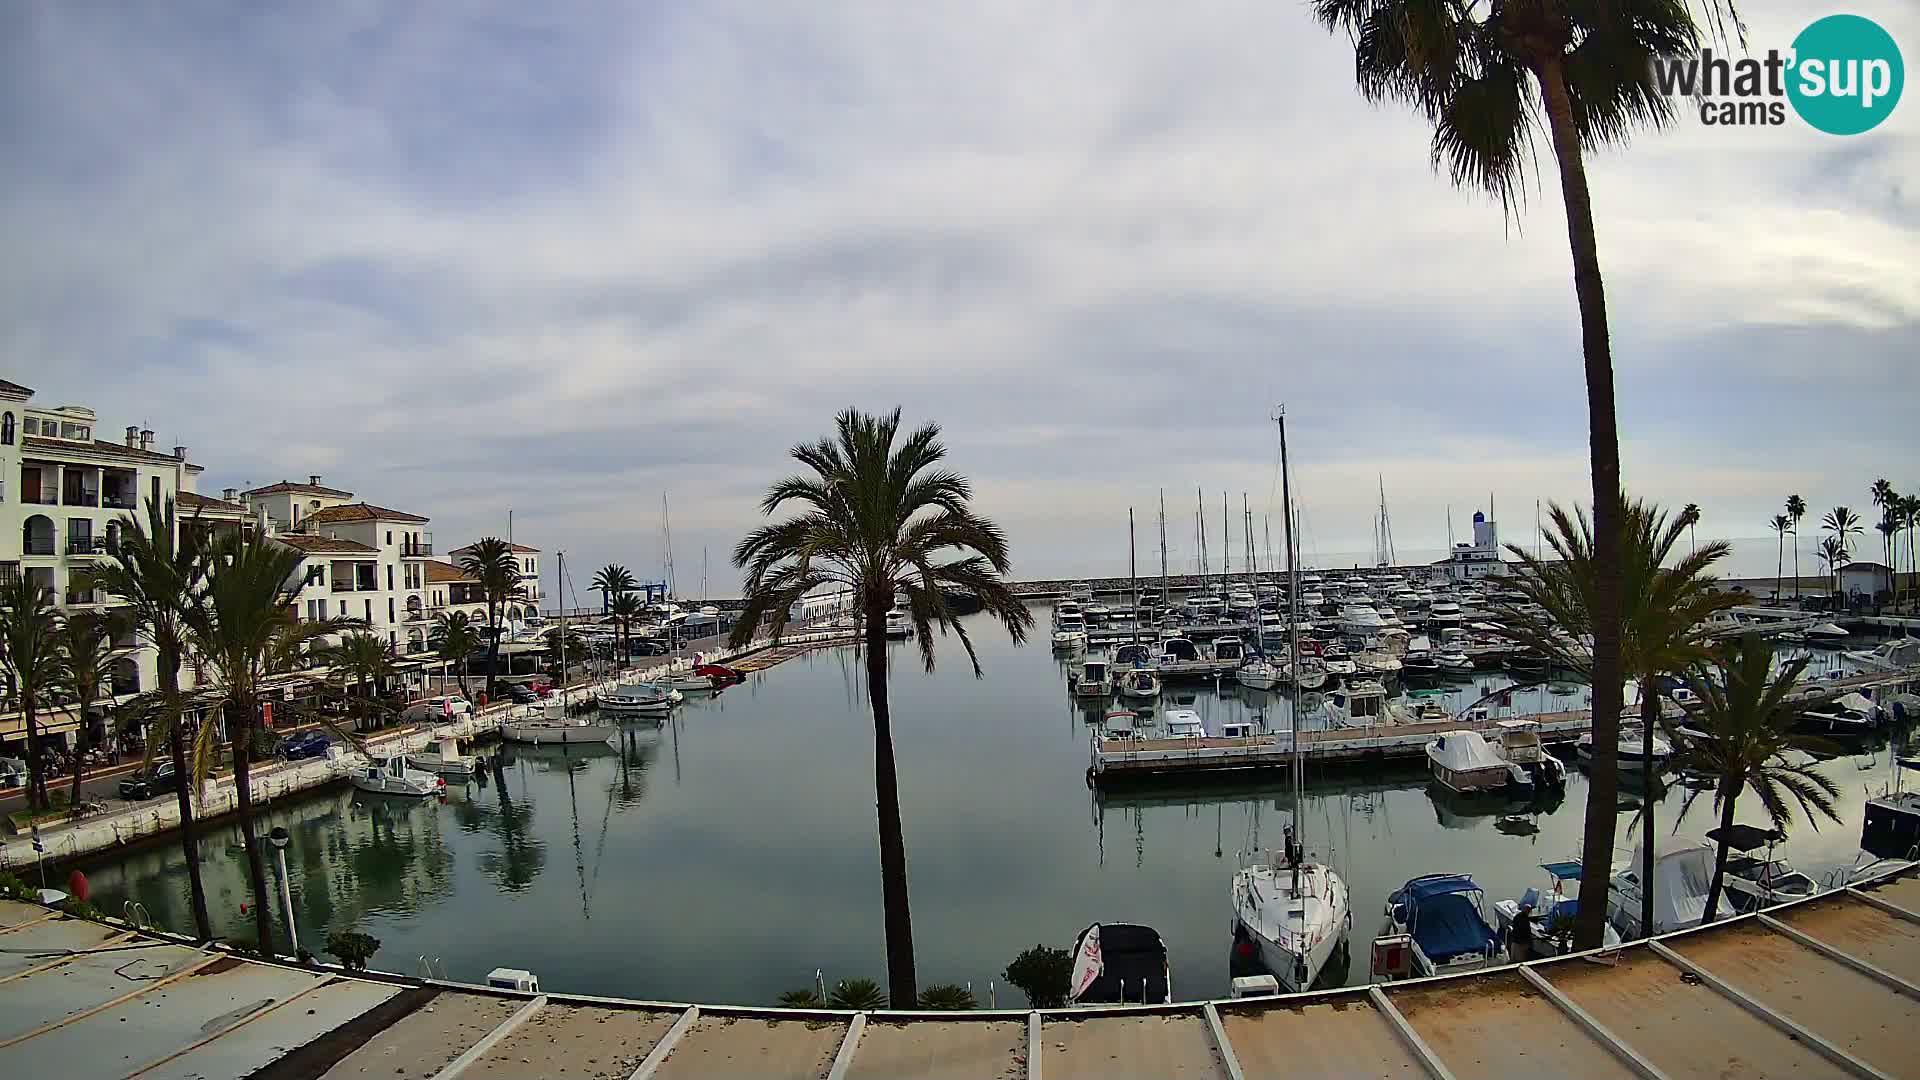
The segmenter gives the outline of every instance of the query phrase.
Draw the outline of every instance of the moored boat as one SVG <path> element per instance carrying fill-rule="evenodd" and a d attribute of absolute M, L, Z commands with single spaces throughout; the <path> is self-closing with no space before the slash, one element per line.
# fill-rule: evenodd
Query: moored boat
<path fill-rule="evenodd" d="M 1479 732 L 1465 729 L 1442 732 L 1427 743 L 1425 749 L 1432 774 L 1440 784 L 1454 792 L 1468 794 L 1509 788 L 1513 781 L 1512 774 L 1517 768 L 1500 755 Z"/>
<path fill-rule="evenodd" d="M 1104 698 L 1111 694 L 1114 688 L 1114 681 L 1106 661 L 1089 659 L 1083 663 L 1081 670 L 1073 680 L 1072 691 L 1074 696 L 1084 698 Z"/>
<path fill-rule="evenodd" d="M 471 775 L 476 759 L 460 751 L 457 739 L 451 736 L 441 736 L 433 746 L 409 755 L 406 762 L 413 768 L 431 773 L 462 777 Z"/>
<path fill-rule="evenodd" d="M 1167 949 L 1159 934 L 1149 926 L 1121 923 L 1093 924 L 1081 932 L 1075 943 L 1068 999 L 1070 1005 L 1121 1004 L 1168 1004 L 1172 1002 L 1170 966 Z"/>
<path fill-rule="evenodd" d="M 1125 697 L 1143 700 L 1157 698 L 1162 690 L 1162 683 L 1156 671 L 1151 668 L 1142 667 L 1125 671 L 1118 678 L 1117 685 L 1118 694 Z"/>
<path fill-rule="evenodd" d="M 348 774 L 354 788 L 371 793 L 419 797 L 432 796 L 444 790 L 445 782 L 439 776 L 408 767 L 405 757 L 397 755 L 390 757 L 369 757 L 367 765 Z"/>
<path fill-rule="evenodd" d="M 598 697 L 597 704 L 602 711 L 615 716 L 638 715 L 664 715 L 683 699 L 679 691 L 659 683 L 622 683 Z"/>
<path fill-rule="evenodd" d="M 1419 977 L 1476 970 L 1499 960 L 1501 935 L 1484 914 L 1485 892 L 1466 874 L 1432 874 L 1414 878 L 1388 896 L 1381 939 L 1376 939 L 1376 954 L 1382 938 L 1403 937 L 1410 946 L 1411 975 Z"/>
<path fill-rule="evenodd" d="M 539 745 L 590 744 L 608 742 L 619 735 L 618 725 L 604 722 L 536 715 L 528 717 L 501 719 L 500 726 L 501 738 L 511 742 Z"/>

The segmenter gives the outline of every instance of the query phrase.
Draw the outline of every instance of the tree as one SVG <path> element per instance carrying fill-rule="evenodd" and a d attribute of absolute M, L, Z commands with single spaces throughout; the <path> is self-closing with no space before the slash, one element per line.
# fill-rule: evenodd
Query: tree
<path fill-rule="evenodd" d="M 1789 518 L 1783 514 L 1773 516 L 1768 526 L 1777 533 L 1777 551 L 1775 603 L 1783 599 L 1783 580 L 1785 539 L 1792 526 Z"/>
<path fill-rule="evenodd" d="M 1798 524 L 1807 512 L 1807 503 L 1798 493 L 1788 496 L 1785 505 L 1785 510 L 1792 524 L 1793 546 L 1796 576 L 1795 600 L 1800 598 L 1800 569 L 1798 559 Z"/>
<path fill-rule="evenodd" d="M 564 631 L 557 626 L 547 630 L 544 636 L 546 647 L 552 663 L 552 671 L 556 686 L 566 686 L 566 673 L 559 665 L 564 654 L 568 665 L 585 660 L 589 651 L 587 643 L 573 627 L 567 627 Z"/>
<path fill-rule="evenodd" d="M 982 672 L 968 632 L 948 605 L 947 591 L 969 595 L 1019 643 L 1024 641 L 1033 618 L 1003 579 L 1011 564 L 1001 527 L 971 511 L 971 484 L 962 476 L 937 466 L 947 456 L 938 425 L 929 423 L 901 439 L 899 409 L 882 418 L 848 408 L 837 417 L 837 436 L 792 448 L 791 455 L 811 472 L 775 483 L 761 504 L 768 517 L 790 502 L 803 508 L 797 516 L 752 530 L 736 547 L 733 562 L 746 570 L 745 605 L 729 636 L 732 647 L 745 646 L 765 620 L 778 641 L 799 598 L 827 585 L 846 589 L 862 617 L 868 693 L 875 729 L 876 797 L 890 997 L 897 1003 L 917 1000 L 906 860 L 888 692 L 886 615 L 899 595 L 914 626 L 924 668 L 934 669 L 934 626 L 959 638 L 978 678 Z"/>
<path fill-rule="evenodd" d="M 508 602 L 522 595 L 519 562 L 508 543 L 496 537 L 487 537 L 474 544 L 462 559 L 462 570 L 479 585 L 487 607 L 488 665 L 487 683 L 489 700 L 498 696 L 498 662 L 500 641 L 503 631 L 501 611 Z"/>
<path fill-rule="evenodd" d="M 610 563 L 597 572 L 589 588 L 602 592 L 603 614 L 609 613 L 612 599 L 617 596 L 632 592 L 636 585 L 633 575 L 622 565 Z"/>
<path fill-rule="evenodd" d="M 293 605 L 301 583 L 296 574 L 305 554 L 254 533 L 226 536 L 215 541 L 208 555 L 202 602 L 186 611 L 186 640 L 221 687 L 219 701 L 227 726 L 239 815 L 253 894 L 259 952 L 272 956 L 272 917 L 260 847 L 253 823 L 251 757 L 262 705 L 261 690 L 266 677 L 304 662 L 305 647 L 324 636 L 338 633 L 351 623 L 340 621 L 297 622 Z M 198 765 L 190 779 L 197 787 L 204 778 Z"/>
<path fill-rule="evenodd" d="M 443 663 L 460 662 L 462 681 L 461 686 L 463 694 L 470 694 L 468 683 L 471 654 L 480 647 L 480 632 L 466 612 L 440 612 L 435 615 L 435 635 L 439 638 L 438 654 Z"/>
<path fill-rule="evenodd" d="M 969 988 L 956 984 L 936 984 L 921 990 L 918 1002 L 920 1008 L 926 1010 L 951 1011 L 965 1011 L 977 1008 L 977 1000 Z"/>
<path fill-rule="evenodd" d="M 10 690 L 22 714 L 27 743 L 29 779 L 28 794 L 29 807 L 37 811 L 50 806 L 37 724 L 39 709 L 59 680 L 58 636 L 62 619 L 52 604 L 51 591 L 18 571 L 0 586 L 0 662 L 11 682 Z"/>
<path fill-rule="evenodd" d="M 1890 569 L 1894 567 L 1893 535 L 1898 531 L 1898 507 L 1901 498 L 1887 479 L 1879 477 L 1870 488 L 1872 504 L 1882 510 L 1882 520 L 1875 528 L 1883 534 L 1883 554 Z"/>
<path fill-rule="evenodd" d="M 1718 592 L 1708 569 L 1731 553 L 1727 541 L 1713 541 L 1666 566 L 1686 525 L 1684 514 L 1671 520 L 1652 503 L 1623 497 L 1623 587 L 1622 652 L 1624 673 L 1638 684 L 1644 753 L 1649 761 L 1660 712 L 1659 676 L 1681 672 L 1708 656 L 1711 614 L 1740 604 L 1737 594 Z M 1557 504 L 1550 507 L 1548 543 L 1554 553 L 1553 559 L 1538 558 L 1516 545 L 1508 545 L 1522 565 L 1505 583 L 1506 593 L 1496 607 L 1496 618 L 1507 637 L 1592 680 L 1600 676 L 1585 644 L 1595 624 L 1591 598 L 1598 592 L 1595 528 L 1582 510 L 1570 515 Z M 1601 785 L 1601 756 L 1614 757 L 1619 734 L 1603 735 L 1596 716 L 1594 784 Z M 1644 880 L 1652 883 L 1652 805 L 1647 807 Z M 1643 890 L 1643 925 L 1652 925 L 1652 887 Z M 1603 927 L 1586 925 L 1585 919 L 1604 920 L 1603 911 L 1597 916 L 1577 916 L 1576 935 L 1584 928 L 1602 934 Z M 1601 851 L 1611 853 L 1613 837 L 1609 829 Z"/>
<path fill-rule="evenodd" d="M 1688 503 L 1682 510 L 1678 521 L 1689 533 L 1690 547 L 1697 547 L 1697 524 L 1701 518 L 1702 512 L 1698 504 Z"/>
<path fill-rule="evenodd" d="M 55 635 L 57 681 L 76 699 L 76 754 L 85 754 L 90 742 L 89 716 L 94 706 L 104 700 L 111 713 L 114 698 L 112 667 L 116 659 L 113 638 L 128 629 L 126 617 L 118 610 L 80 609 L 67 616 Z M 83 769 L 76 767 L 73 772 L 69 805 L 78 817 Z"/>
<path fill-rule="evenodd" d="M 828 1003 L 832 1008 L 866 1011 L 884 1008 L 889 1000 L 877 983 L 867 978 L 841 979 L 829 994 Z"/>
<path fill-rule="evenodd" d="M 1842 750 L 1824 740 L 1793 734 L 1809 702 L 1790 698 L 1810 658 L 1802 656 L 1786 664 L 1775 677 L 1773 646 L 1754 634 L 1723 644 L 1710 667 L 1695 667 L 1685 679 L 1700 702 L 1690 708 L 1690 725 L 1699 735 L 1676 729 L 1677 763 L 1716 778 L 1714 804 L 1721 818 L 1714 870 L 1706 900 L 1704 921 L 1713 921 L 1722 892 L 1730 832 L 1741 795 L 1751 789 L 1760 800 L 1774 829 L 1783 833 L 1792 822 L 1791 798 L 1817 830 L 1817 813 L 1838 823 L 1835 801 L 1839 789 L 1812 761 L 1787 757 L 1789 751 L 1836 755 Z"/>
<path fill-rule="evenodd" d="M 1916 550 L 1916 538 L 1920 536 L 1920 495 L 1902 497 L 1899 504 L 1899 509 L 1907 535 L 1907 567 L 1909 578 L 1920 576 L 1920 550 Z"/>
<path fill-rule="evenodd" d="M 1884 510 L 1881 519 L 1874 528 L 1883 536 L 1883 548 L 1890 573 L 1890 588 L 1897 587 L 1897 574 L 1895 557 L 1896 545 L 1896 538 L 1901 527 L 1897 510 L 1890 506 Z"/>
<path fill-rule="evenodd" d="M 347 715 L 358 731 L 363 723 L 378 724 L 396 711 L 378 698 L 381 685 L 396 673 L 390 644 L 374 634 L 362 631 L 342 634 L 336 643 L 316 649 L 317 659 L 326 664 L 340 681 L 339 694 Z M 356 693 L 363 685 L 365 693 Z"/>
<path fill-rule="evenodd" d="M 1830 537 L 1838 541 L 1843 558 L 1848 557 L 1852 549 L 1852 539 L 1861 533 L 1861 518 L 1847 506 L 1835 506 L 1822 520 L 1822 529 L 1829 533 Z"/>
<path fill-rule="evenodd" d="M 1620 638 L 1622 564 L 1619 496 L 1622 484 L 1611 351 L 1595 224 L 1584 162 L 1585 150 L 1623 142 L 1640 123 L 1658 127 L 1672 117 L 1671 104 L 1654 83 L 1653 57 L 1692 55 L 1697 32 L 1691 19 L 1677 0 L 1623 0 L 1610 4 L 1430 4 L 1419 0 L 1312 0 L 1315 15 L 1330 31 L 1346 30 L 1354 42 L 1358 89 L 1370 101 L 1399 100 L 1432 122 L 1431 159 L 1436 168 L 1444 163 L 1454 184 L 1485 189 L 1510 213 L 1522 199 L 1536 131 L 1545 122 L 1561 180 L 1580 319 L 1589 422 L 1591 479 L 1596 537 L 1593 656 L 1596 747 L 1616 729 L 1622 704 Z M 1596 784 L 1589 796 L 1585 871 L 1590 881 L 1606 880 L 1611 837 L 1614 827 L 1614 764 L 1610 750 L 1596 759 Z M 1582 915 L 1577 947 L 1598 947 L 1601 925 L 1597 916 Z"/>
<path fill-rule="evenodd" d="M 201 731 L 190 728 L 179 676 L 185 655 L 186 613 L 198 604 L 205 567 L 197 528 L 180 526 L 172 497 L 162 503 L 148 499 L 144 523 L 129 514 L 119 518 L 119 543 L 82 576 L 91 584 L 119 598 L 139 633 L 156 651 L 157 685 L 145 704 L 144 729 L 149 759 L 155 747 L 164 743 L 176 776 L 189 777 L 188 745 L 201 743 Z M 180 822 L 180 842 L 187 871 L 196 933 L 201 940 L 210 940 L 213 933 L 200 862 L 194 815 L 198 787 L 181 782 L 175 786 Z"/>
<path fill-rule="evenodd" d="M 1072 954 L 1065 950 L 1037 945 L 1019 954 L 1002 973 L 1006 981 L 1024 993 L 1033 1009 L 1058 1008 L 1065 1006 L 1071 988 Z"/>
<path fill-rule="evenodd" d="M 645 606 L 639 595 L 629 592 L 624 592 L 616 595 L 608 608 L 618 627 L 621 644 L 620 666 L 624 667 L 631 656 L 631 635 L 633 623 L 644 615 Z"/>
<path fill-rule="evenodd" d="M 1828 565 L 1827 576 L 1833 583 L 1834 594 L 1839 596 L 1843 592 L 1838 571 L 1850 560 L 1844 543 L 1835 536 L 1824 537 L 1817 553 L 1818 557 Z M 1843 605 L 1846 598 L 1841 595 L 1840 600 Z"/>

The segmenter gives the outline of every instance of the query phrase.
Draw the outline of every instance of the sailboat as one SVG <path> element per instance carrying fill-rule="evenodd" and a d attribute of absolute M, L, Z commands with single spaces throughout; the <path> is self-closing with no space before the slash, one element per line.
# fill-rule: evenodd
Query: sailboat
<path fill-rule="evenodd" d="M 1351 908 L 1346 882 L 1328 865 L 1308 860 L 1300 830 L 1304 767 L 1296 745 L 1298 713 L 1295 709 L 1287 744 L 1297 750 L 1292 756 L 1293 824 L 1286 827 L 1284 851 L 1242 855 L 1243 864 L 1233 879 L 1231 894 L 1236 920 L 1260 954 L 1261 960 L 1287 992 L 1310 989 L 1351 930 Z M 1284 425 L 1284 410 L 1274 414 L 1279 430 L 1285 526 L 1283 532 L 1289 575 L 1289 655 L 1298 656 L 1298 571 Z"/>

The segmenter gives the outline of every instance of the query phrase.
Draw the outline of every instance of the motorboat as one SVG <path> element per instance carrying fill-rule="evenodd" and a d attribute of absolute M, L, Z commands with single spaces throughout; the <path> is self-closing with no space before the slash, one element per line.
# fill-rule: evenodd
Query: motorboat
<path fill-rule="evenodd" d="M 886 613 L 884 625 L 884 636 L 890 640 L 904 640 L 912 637 L 914 632 L 911 621 L 906 613 L 896 606 Z"/>
<path fill-rule="evenodd" d="M 1056 651 L 1072 651 L 1086 647 L 1089 639 L 1083 616 L 1077 612 L 1062 614 L 1056 611 L 1051 638 L 1051 646 Z"/>
<path fill-rule="evenodd" d="M 1804 631 L 1806 641 L 1810 644 L 1831 644 L 1843 641 L 1851 635 L 1843 627 L 1831 622 L 1816 625 Z"/>
<path fill-rule="evenodd" d="M 1478 731 L 1459 729 L 1441 733 L 1427 743 L 1425 749 L 1432 774 L 1441 785 L 1457 793 L 1468 794 L 1507 789 L 1519 781 L 1520 786 L 1531 787 L 1533 783 L 1524 770 L 1505 759 Z"/>
<path fill-rule="evenodd" d="M 1545 790 L 1558 790 L 1564 787 L 1566 778 L 1566 765 L 1547 751 L 1541 736 L 1538 721 L 1524 718 L 1513 718 L 1497 721 L 1498 742 L 1493 747 L 1503 759 L 1522 771 L 1527 779 L 1523 785 Z"/>
<path fill-rule="evenodd" d="M 1408 651 L 1401 659 L 1401 677 L 1409 682 L 1420 682 L 1431 683 L 1439 680 L 1443 674 L 1437 655 L 1428 650 Z"/>
<path fill-rule="evenodd" d="M 1801 716 L 1797 726 L 1804 730 L 1835 736 L 1862 736 L 1870 733 L 1878 724 L 1878 713 L 1872 703 L 1862 695 L 1856 692 L 1844 695 L 1834 700 L 1810 706 Z"/>
<path fill-rule="evenodd" d="M 712 676 L 699 674 L 696 670 L 682 673 L 666 675 L 655 680 L 650 684 L 662 689 L 683 695 L 690 693 L 709 693 L 717 688 L 715 680 Z"/>
<path fill-rule="evenodd" d="M 1616 755 L 1617 767 L 1622 772 L 1645 772 L 1650 766 L 1655 770 L 1663 767 L 1674 751 L 1670 742 L 1657 733 L 1653 736 L 1652 745 L 1653 755 L 1650 763 L 1646 756 L 1646 746 L 1642 729 L 1636 725 L 1622 727 L 1617 743 Z M 1581 735 L 1576 743 L 1576 755 L 1582 763 L 1592 762 L 1594 741 L 1592 731 Z"/>
<path fill-rule="evenodd" d="M 1244 618 L 1257 609 L 1258 603 L 1256 596 L 1252 592 L 1245 589 L 1238 589 L 1229 593 L 1226 602 L 1227 613 L 1236 618 Z"/>
<path fill-rule="evenodd" d="M 389 757 L 369 757 L 367 765 L 350 773 L 349 778 L 355 788 L 369 793 L 421 797 L 436 795 L 445 790 L 445 782 L 440 776 L 408 767 L 405 756 L 397 755 Z"/>
<path fill-rule="evenodd" d="M 1544 895 L 1538 888 L 1529 888 L 1519 899 L 1502 899 L 1492 904 L 1500 934 L 1506 937 L 1522 906 L 1530 907 L 1534 920 L 1533 951 L 1538 956 L 1562 955 L 1573 951 L 1573 926 L 1579 907 L 1578 890 L 1568 891 L 1569 882 L 1576 885 L 1581 881 L 1582 865 L 1576 860 L 1539 864 L 1550 877 L 1550 887 Z M 1603 946 L 1611 948 L 1622 943 L 1618 932 L 1610 921 L 1603 926 Z"/>
<path fill-rule="evenodd" d="M 1155 657 L 1151 647 L 1143 643 L 1133 642 L 1118 646 L 1112 654 L 1110 662 L 1112 668 L 1119 670 L 1152 666 Z"/>
<path fill-rule="evenodd" d="M 1172 1003 L 1170 965 L 1166 946 L 1157 932 L 1143 925 L 1118 923 L 1095 924 L 1080 932 L 1074 947 L 1068 1001 L 1073 1006 L 1117 1004 L 1168 1004 Z"/>
<path fill-rule="evenodd" d="M 1350 637 L 1361 638 L 1374 636 L 1389 625 L 1374 607 L 1367 603 L 1351 603 L 1342 607 L 1339 618 L 1339 627 L 1342 633 Z"/>
<path fill-rule="evenodd" d="M 1387 694 L 1383 685 L 1375 680 L 1359 679 L 1330 691 L 1324 706 L 1330 726 L 1337 728 L 1363 728 L 1399 723 L 1398 711 L 1387 702 Z"/>
<path fill-rule="evenodd" d="M 602 711 L 615 716 L 636 715 L 665 715 L 682 699 L 680 692 L 660 683 L 622 683 L 598 697 L 597 704 Z"/>
<path fill-rule="evenodd" d="M 406 762 L 415 769 L 434 774 L 465 777 L 472 774 L 477 759 L 461 752 L 457 738 L 450 735 L 443 735 L 430 747 L 409 755 Z"/>
<path fill-rule="evenodd" d="M 1112 693 L 1114 688 L 1114 681 L 1106 661 L 1088 659 L 1082 666 L 1081 670 L 1073 681 L 1072 692 L 1075 697 L 1104 699 Z"/>
<path fill-rule="evenodd" d="M 1435 659 L 1443 676 L 1450 678 L 1471 678 L 1475 670 L 1474 662 L 1466 653 L 1456 650 L 1440 652 Z"/>
<path fill-rule="evenodd" d="M 1120 696 L 1135 699 L 1155 699 L 1161 694 L 1162 684 L 1157 672 L 1151 667 L 1141 667 L 1122 671 L 1117 680 L 1117 690 Z"/>
<path fill-rule="evenodd" d="M 1243 643 L 1238 637 L 1227 635 L 1215 639 L 1212 643 L 1213 659 L 1220 661 L 1239 662 L 1245 659 L 1247 654 Z"/>
<path fill-rule="evenodd" d="M 1258 951 L 1261 960 L 1286 992 L 1309 990 L 1352 928 L 1347 886 L 1338 873 L 1324 864 L 1307 861 L 1288 827 L 1285 853 L 1267 852 L 1264 859 L 1237 870 L 1231 892 L 1236 919 Z"/>
<path fill-rule="evenodd" d="M 1087 604 L 1083 610 L 1083 618 L 1087 623 L 1104 625 L 1112 616 L 1112 609 L 1106 605 L 1096 604 Z"/>
<path fill-rule="evenodd" d="M 1109 711 L 1102 719 L 1101 736 L 1105 741 L 1125 741 L 1135 739 L 1138 735 L 1138 717 L 1136 713 L 1126 710 Z"/>
<path fill-rule="evenodd" d="M 1712 877 L 1715 858 L 1714 848 L 1696 844 L 1675 847 L 1657 856 L 1654 865 L 1654 935 L 1698 926 L 1704 918 L 1705 901 Z M 1608 894 L 1608 918 L 1623 939 L 1630 940 L 1645 936 L 1641 931 L 1641 872 L 1644 865 L 1644 851 L 1637 849 L 1631 865 L 1614 868 Z"/>
<path fill-rule="evenodd" d="M 1532 650 L 1523 650 L 1508 656 L 1506 664 L 1508 670 L 1523 680 L 1542 681 L 1549 675 L 1550 666 L 1549 659 L 1545 654 Z"/>
<path fill-rule="evenodd" d="M 1420 977 L 1476 970 L 1500 961 L 1502 935 L 1484 913 L 1485 893 L 1468 874 L 1431 874 L 1412 879 L 1387 897 L 1382 938 L 1398 936 L 1407 939 L 1411 947 L 1411 976 Z"/>
<path fill-rule="evenodd" d="M 1183 708 L 1166 710 L 1162 717 L 1162 724 L 1165 730 L 1166 737 L 1173 739 L 1191 739 L 1204 737 L 1205 733 L 1204 726 L 1201 718 L 1195 710 Z"/>
<path fill-rule="evenodd" d="M 1199 662 L 1203 660 L 1197 645 L 1190 639 L 1183 637 L 1169 637 L 1162 640 L 1159 645 L 1160 651 L 1159 661 L 1162 665 L 1171 664 L 1182 664 Z"/>
<path fill-rule="evenodd" d="M 1254 657 L 1241 664 L 1235 671 L 1236 681 L 1249 688 L 1259 690 L 1270 690 L 1279 682 L 1281 675 L 1280 669 L 1272 663 L 1261 657 Z"/>
<path fill-rule="evenodd" d="M 1300 689 L 1306 691 L 1319 691 L 1326 687 L 1330 679 L 1330 675 L 1324 663 L 1319 657 L 1307 655 L 1299 658 L 1284 669 L 1284 678 Z"/>
<path fill-rule="evenodd" d="M 1773 848 L 1785 837 L 1780 831 L 1736 823 L 1728 830 L 1717 827 L 1706 834 L 1708 840 L 1718 842 L 1724 838 L 1729 852 L 1723 880 L 1723 902 L 1736 912 L 1744 913 L 1813 895 L 1820 891 L 1819 885 L 1808 875 L 1792 867 L 1786 859 L 1774 857 Z"/>
<path fill-rule="evenodd" d="M 1089 603 L 1093 597 L 1093 586 L 1088 582 L 1083 581 L 1070 583 L 1068 590 L 1068 598 L 1082 605 Z"/>
<path fill-rule="evenodd" d="M 1870 651 L 1850 651 L 1844 655 L 1861 667 L 1879 671 L 1903 672 L 1920 665 L 1920 639 L 1906 638 L 1887 642 Z"/>
<path fill-rule="evenodd" d="M 1434 696 L 1432 692 L 1417 692 L 1411 696 L 1406 715 L 1409 724 L 1444 722 L 1455 719 L 1443 703 Z"/>
<path fill-rule="evenodd" d="M 608 742 L 620 735 L 617 725 L 600 721 L 536 715 L 522 718 L 507 717 L 500 721 L 500 731 L 503 739 L 510 742 L 538 745 L 594 744 Z"/>

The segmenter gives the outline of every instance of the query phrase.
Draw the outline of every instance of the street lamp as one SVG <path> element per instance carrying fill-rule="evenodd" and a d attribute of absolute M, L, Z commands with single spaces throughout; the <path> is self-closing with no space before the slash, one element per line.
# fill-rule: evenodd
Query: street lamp
<path fill-rule="evenodd" d="M 294 955 L 298 957 L 300 950 L 291 899 L 285 852 L 291 837 L 287 829 L 277 825 L 270 831 L 269 838 L 276 851 L 277 856 L 284 913 Z"/>

